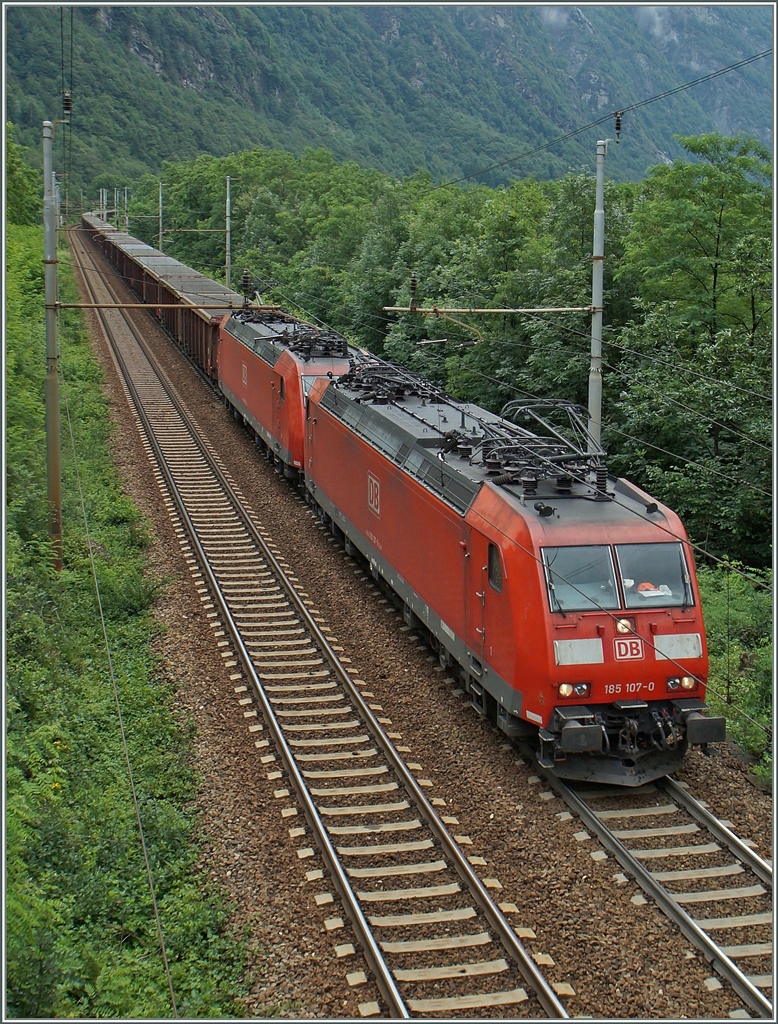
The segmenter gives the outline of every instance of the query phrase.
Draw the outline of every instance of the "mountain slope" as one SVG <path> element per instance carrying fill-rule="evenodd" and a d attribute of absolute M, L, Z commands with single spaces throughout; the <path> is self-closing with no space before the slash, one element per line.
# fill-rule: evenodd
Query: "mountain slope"
<path fill-rule="evenodd" d="M 72 155 L 74 183 L 118 185 L 144 170 L 158 171 L 163 160 L 188 159 L 203 151 L 218 155 L 263 144 L 299 153 L 307 146 L 323 146 L 338 156 L 402 176 L 425 166 L 438 180 L 465 176 L 539 147 L 618 108 L 636 103 L 768 48 L 772 41 L 772 10 L 758 5 L 638 7 L 482 6 L 136 6 L 74 7 L 72 65 L 74 104 Z M 681 154 L 672 134 L 748 132 L 771 145 L 772 61 L 764 60 L 635 111 L 626 116 L 618 158 L 609 163 L 609 173 L 624 180 L 641 178 L 648 166 Z M 57 117 L 64 62 L 66 84 L 70 82 L 70 22 L 65 18 L 64 61 L 58 9 L 20 5 L 6 8 L 7 116 L 17 125 L 17 139 L 38 151 L 41 119 Z M 613 133 L 608 123 L 478 178 L 488 184 L 530 174 L 546 179 L 592 163 L 596 138 Z"/>

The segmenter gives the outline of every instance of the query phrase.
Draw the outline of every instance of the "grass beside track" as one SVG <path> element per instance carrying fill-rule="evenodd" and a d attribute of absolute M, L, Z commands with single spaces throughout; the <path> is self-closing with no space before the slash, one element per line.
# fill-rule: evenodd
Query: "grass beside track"
<path fill-rule="evenodd" d="M 100 371 L 76 311 L 60 312 L 59 329 L 62 375 L 62 482 L 64 569 L 53 573 L 48 542 L 44 400 L 45 348 L 42 229 L 10 225 L 7 233 L 6 472 L 6 829 L 6 1017 L 169 1018 L 173 1016 L 147 881 L 92 574 L 91 545 L 129 752 L 179 1015 L 183 1017 L 237 1017 L 245 962 L 244 942 L 226 931 L 229 909 L 222 891 L 195 870 L 199 854 L 197 815 L 192 809 L 199 781 L 192 768 L 192 732 L 174 711 L 174 684 L 164 679 L 151 649 L 156 629 L 151 610 L 156 591 L 147 574 L 148 533 L 139 513 L 123 493 L 110 458 L 110 426 Z M 87 540 L 65 404 L 66 395 L 89 528 Z M 60 264 L 60 298 L 76 299 L 73 278 Z"/>

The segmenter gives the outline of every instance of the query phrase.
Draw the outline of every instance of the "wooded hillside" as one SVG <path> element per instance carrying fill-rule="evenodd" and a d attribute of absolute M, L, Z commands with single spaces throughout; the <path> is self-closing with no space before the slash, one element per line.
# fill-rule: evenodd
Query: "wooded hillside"
<path fill-rule="evenodd" d="M 17 126 L 18 140 L 39 153 L 41 120 L 61 117 L 61 89 L 73 87 L 73 133 L 68 142 L 72 189 L 121 186 L 145 170 L 158 173 L 163 161 L 191 159 L 202 153 L 220 155 L 261 145 L 301 154 L 306 147 L 324 147 L 335 155 L 401 177 L 426 168 L 436 181 L 470 174 L 537 148 L 617 109 L 649 98 L 765 50 L 771 45 L 771 12 L 767 5 L 645 6 L 421 5 L 412 6 L 154 5 L 50 7 L 21 4 L 6 7 L 7 117 Z M 681 156 L 674 134 L 745 133 L 772 144 L 772 65 L 769 58 L 627 114 L 623 127 L 623 154 L 612 175 L 620 180 L 641 179 L 649 166 Z M 528 175 L 548 180 L 590 165 L 597 137 L 612 133 L 609 124 L 477 178 L 489 185 Z"/>

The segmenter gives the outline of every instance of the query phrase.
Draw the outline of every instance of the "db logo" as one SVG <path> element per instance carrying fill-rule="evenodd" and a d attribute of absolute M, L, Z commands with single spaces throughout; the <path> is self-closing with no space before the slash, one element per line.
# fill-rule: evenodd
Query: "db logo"
<path fill-rule="evenodd" d="M 643 644 L 642 639 L 636 637 L 631 638 L 619 638 L 614 640 L 614 650 L 616 660 L 639 660 L 644 658 Z"/>
<path fill-rule="evenodd" d="M 368 507 L 376 516 L 380 517 L 380 481 L 368 472 Z"/>

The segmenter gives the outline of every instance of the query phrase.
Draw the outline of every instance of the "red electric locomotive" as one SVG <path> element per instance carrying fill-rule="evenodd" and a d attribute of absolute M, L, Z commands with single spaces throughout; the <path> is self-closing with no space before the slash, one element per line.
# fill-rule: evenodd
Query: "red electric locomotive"
<path fill-rule="evenodd" d="M 476 708 L 511 737 L 536 736 L 540 764 L 564 777 L 635 786 L 678 769 L 688 745 L 724 741 L 724 719 L 704 717 L 707 650 L 691 550 L 678 517 L 631 484 L 607 476 L 603 452 L 587 432 L 577 408 L 569 403 L 511 404 L 502 418 L 471 404 L 458 402 L 417 376 L 376 360 L 363 360 L 343 378 L 316 382 L 309 393 L 306 413 L 305 482 L 313 500 L 402 600 L 407 623 L 425 625 L 444 665 L 455 664 Z M 514 422 L 528 419 L 540 434 Z M 569 429 L 555 424 L 562 413 Z"/>
<path fill-rule="evenodd" d="M 303 465 L 305 396 L 318 376 L 328 378 L 345 374 L 349 368 L 349 352 L 345 338 L 335 332 L 320 330 L 285 313 L 247 308 L 222 321 L 216 361 L 218 385 L 227 402 L 264 443 L 280 469 L 289 477 L 297 479 Z"/>

